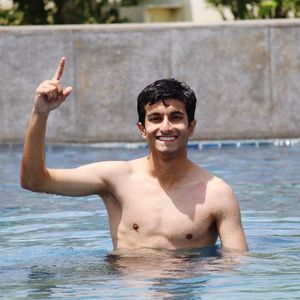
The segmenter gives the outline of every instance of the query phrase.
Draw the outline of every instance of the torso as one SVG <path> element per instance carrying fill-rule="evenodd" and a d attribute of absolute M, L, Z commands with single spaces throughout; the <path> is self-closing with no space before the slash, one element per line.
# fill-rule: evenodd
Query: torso
<path fill-rule="evenodd" d="M 218 235 L 215 224 L 214 211 L 214 206 L 209 196 L 208 190 L 210 182 L 214 180 L 212 176 L 196 176 L 193 180 L 175 187 L 169 190 L 162 188 L 159 182 L 144 171 L 138 166 L 142 163 L 142 159 L 131 163 L 131 170 L 127 175 L 117 179 L 119 183 L 112 187 L 110 193 L 101 195 L 107 208 L 109 216 L 111 235 L 115 249 L 154 248 L 174 249 L 202 247 L 212 245 L 216 242 Z"/>

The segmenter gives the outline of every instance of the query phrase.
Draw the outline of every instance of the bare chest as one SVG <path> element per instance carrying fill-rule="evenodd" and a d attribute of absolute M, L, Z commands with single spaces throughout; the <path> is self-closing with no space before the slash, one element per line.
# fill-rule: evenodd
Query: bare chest
<path fill-rule="evenodd" d="M 214 225 L 213 210 L 209 205 L 206 196 L 205 186 L 199 185 L 176 189 L 169 193 L 161 188 L 154 185 L 144 185 L 140 188 L 134 189 L 134 192 L 127 192 L 127 197 L 121 198 L 121 211 L 119 223 L 115 234 L 118 246 L 130 248 L 144 247 L 157 248 L 167 248 L 172 249 L 207 246 L 215 242 L 217 235 Z"/>

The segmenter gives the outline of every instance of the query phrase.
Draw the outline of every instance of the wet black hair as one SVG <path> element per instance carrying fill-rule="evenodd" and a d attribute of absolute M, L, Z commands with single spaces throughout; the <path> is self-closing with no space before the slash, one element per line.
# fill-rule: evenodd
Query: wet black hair
<path fill-rule="evenodd" d="M 194 119 L 195 112 L 197 99 L 193 90 L 185 83 L 172 78 L 169 79 L 161 79 L 156 81 L 145 87 L 139 95 L 137 99 L 138 120 L 144 127 L 145 123 L 145 106 L 148 104 L 153 104 L 157 102 L 169 99 L 175 99 L 180 101 L 184 103 L 187 111 L 189 125 Z"/>

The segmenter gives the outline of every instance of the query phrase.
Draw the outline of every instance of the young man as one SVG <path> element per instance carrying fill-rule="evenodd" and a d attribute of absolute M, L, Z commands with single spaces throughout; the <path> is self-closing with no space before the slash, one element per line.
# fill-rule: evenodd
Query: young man
<path fill-rule="evenodd" d="M 223 247 L 246 251 L 247 246 L 241 222 L 240 211 L 236 198 L 228 185 L 221 180 L 187 159 L 187 143 L 195 128 L 194 114 L 196 103 L 196 98 L 193 91 L 183 83 L 172 79 L 159 80 L 145 88 L 138 98 L 138 107 L 139 117 L 138 128 L 149 146 L 149 156 L 130 161 L 120 161 L 98 162 L 71 169 L 50 169 L 46 167 L 44 153 L 45 136 L 47 119 L 50 111 L 56 109 L 71 93 L 72 87 L 63 88 L 60 81 L 64 70 L 65 61 L 63 57 L 53 78 L 44 82 L 37 88 L 34 107 L 27 135 L 25 141 L 21 169 L 21 186 L 32 191 L 74 196 L 99 195 L 105 203 L 108 213 L 111 233 L 114 249 L 158 248 L 173 249 L 202 247 L 214 245 L 219 235 Z"/>

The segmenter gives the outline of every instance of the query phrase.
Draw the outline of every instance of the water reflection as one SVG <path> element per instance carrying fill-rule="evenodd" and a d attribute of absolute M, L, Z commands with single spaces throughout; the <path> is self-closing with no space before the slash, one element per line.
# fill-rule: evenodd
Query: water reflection
<path fill-rule="evenodd" d="M 94 296 L 99 292 L 102 298 L 106 297 L 102 294 L 116 289 L 128 298 L 135 297 L 142 299 L 150 297 L 159 299 L 171 297 L 183 297 L 187 299 L 199 298 L 205 291 L 214 275 L 234 272 L 236 266 L 240 265 L 239 256 L 231 251 L 227 251 L 216 246 L 208 248 L 174 251 L 146 249 L 124 252 L 120 251 L 103 256 L 73 258 L 63 262 L 58 260 L 54 263 L 45 266 L 37 265 L 31 266 L 28 270 L 27 286 L 30 286 L 28 297 L 33 299 L 41 296 L 45 299 L 59 296 L 63 298 L 70 293 L 79 294 L 83 297 Z"/>
<path fill-rule="evenodd" d="M 206 289 L 213 274 L 220 272 L 231 272 L 239 262 L 238 256 L 231 251 L 222 249 L 216 246 L 198 249 L 180 250 L 174 251 L 145 249 L 128 252 L 118 252 L 107 256 L 106 259 L 114 269 L 119 270 L 122 274 L 122 278 L 126 281 L 129 286 L 133 287 L 142 281 L 155 296 L 163 298 L 172 297 L 183 297 L 187 299 L 193 299 L 196 295 L 199 300 L 199 295 Z M 140 298 L 145 291 L 145 288 L 141 293 Z"/>
<path fill-rule="evenodd" d="M 31 299 L 44 299 L 56 297 L 62 298 L 73 297 L 70 295 L 81 294 L 83 296 L 96 295 L 97 287 L 100 290 L 104 288 L 107 290 L 109 286 L 108 282 L 112 281 L 113 278 L 117 278 L 121 275 L 119 271 L 111 267 L 109 263 L 106 262 L 104 256 L 87 257 L 79 255 L 79 256 L 66 257 L 60 256 L 56 257 L 55 261 L 52 260 L 41 262 L 37 265 L 33 265 L 28 268 L 27 279 L 25 285 L 27 289 L 27 296 Z"/>

